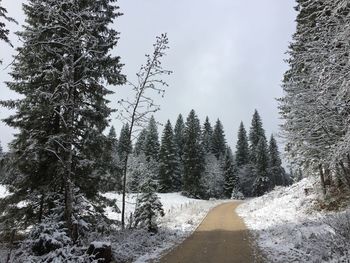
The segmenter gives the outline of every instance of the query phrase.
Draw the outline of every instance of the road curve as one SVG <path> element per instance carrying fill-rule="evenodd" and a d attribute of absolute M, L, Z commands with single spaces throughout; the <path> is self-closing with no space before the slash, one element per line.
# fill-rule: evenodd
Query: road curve
<path fill-rule="evenodd" d="M 263 262 L 255 258 L 254 251 L 251 246 L 249 239 L 248 231 L 242 219 L 236 214 L 235 210 L 240 203 L 237 201 L 232 201 L 218 206 L 211 210 L 195 232 L 181 244 L 160 259 L 159 263 L 242 263 Z"/>

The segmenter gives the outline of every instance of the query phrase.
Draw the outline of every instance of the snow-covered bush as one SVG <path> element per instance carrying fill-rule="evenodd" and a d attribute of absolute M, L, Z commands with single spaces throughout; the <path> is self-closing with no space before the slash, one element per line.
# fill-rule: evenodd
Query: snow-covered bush
<path fill-rule="evenodd" d="M 159 198 L 156 193 L 157 186 L 153 179 L 149 178 L 142 186 L 141 189 L 142 193 L 137 200 L 136 208 L 134 213 L 135 227 L 146 228 L 150 232 L 156 233 L 158 230 L 157 218 L 160 216 L 164 216 L 164 211 L 162 205 Z"/>
<path fill-rule="evenodd" d="M 240 200 L 244 200 L 245 198 L 243 194 L 235 188 L 234 188 L 232 192 L 231 199 Z"/>

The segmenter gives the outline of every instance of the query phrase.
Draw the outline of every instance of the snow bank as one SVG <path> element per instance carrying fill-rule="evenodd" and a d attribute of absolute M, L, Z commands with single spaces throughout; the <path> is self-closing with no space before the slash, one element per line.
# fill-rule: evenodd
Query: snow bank
<path fill-rule="evenodd" d="M 244 219 L 246 224 L 256 238 L 259 246 L 269 262 L 346 262 L 345 259 L 349 258 L 349 239 L 343 234 L 341 229 L 347 228 L 350 229 L 350 212 L 336 213 L 330 213 L 320 212 L 315 210 L 315 205 L 317 201 L 317 196 L 316 192 L 312 190 L 316 183 L 315 179 L 306 178 L 299 182 L 289 187 L 278 187 L 273 191 L 261 197 L 252 199 L 241 205 L 237 210 L 238 214 Z M 304 193 L 307 188 L 308 194 Z"/>

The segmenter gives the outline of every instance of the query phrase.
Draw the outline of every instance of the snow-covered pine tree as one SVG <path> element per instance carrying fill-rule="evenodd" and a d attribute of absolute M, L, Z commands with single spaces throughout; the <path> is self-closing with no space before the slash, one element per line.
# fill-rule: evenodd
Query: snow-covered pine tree
<path fill-rule="evenodd" d="M 220 120 L 218 118 L 215 124 L 211 140 L 211 149 L 212 153 L 216 156 L 217 159 L 219 159 L 225 155 L 226 147 L 226 141 L 223 126 Z"/>
<path fill-rule="evenodd" d="M 134 154 L 130 155 L 128 162 L 127 177 L 127 188 L 128 192 L 130 192 L 139 193 L 140 191 L 141 186 L 145 181 L 147 179 L 146 176 L 149 176 L 150 172 L 148 169 L 148 162 L 146 161 L 146 157 L 143 152 L 138 155 Z"/>
<path fill-rule="evenodd" d="M 143 153 L 144 155 L 145 151 L 145 143 L 147 135 L 147 129 L 145 128 L 143 129 L 142 129 L 138 135 L 137 140 L 134 147 L 134 153 L 135 155 L 139 155 Z"/>
<path fill-rule="evenodd" d="M 159 151 L 160 147 L 157 123 L 154 118 L 154 116 L 151 116 L 147 128 L 147 134 L 145 142 L 145 154 L 148 162 L 152 159 L 152 160 L 157 161 L 159 160 Z"/>
<path fill-rule="evenodd" d="M 281 100 L 280 107 L 282 115 L 285 120 L 283 127 L 288 144 L 289 155 L 293 160 L 303 167 L 303 172 L 309 170 L 314 174 L 315 170 L 319 170 L 320 180 L 325 192 L 326 191 L 324 174 L 331 169 L 331 173 L 345 185 L 350 186 L 350 177 L 349 152 L 350 142 L 349 115 L 350 109 L 348 80 L 348 59 L 350 46 L 347 40 L 349 35 L 349 25 L 350 19 L 348 15 L 350 8 L 347 1 L 311 1 L 299 0 L 297 8 L 298 13 L 297 20 L 297 31 L 294 36 L 289 52 L 290 56 L 289 62 L 290 68 L 285 74 L 283 87 L 285 94 Z"/>
<path fill-rule="evenodd" d="M 178 161 L 178 167 L 177 169 L 179 173 L 179 175 L 181 179 L 179 188 L 182 189 L 183 182 L 184 166 L 183 153 L 184 155 L 185 134 L 184 136 L 185 126 L 184 121 L 182 116 L 183 115 L 179 114 L 174 129 L 174 140 L 177 153 Z"/>
<path fill-rule="evenodd" d="M 286 172 L 282 166 L 282 162 L 280 156 L 277 143 L 273 135 L 271 135 L 269 143 L 269 150 L 268 148 L 269 153 L 269 157 L 268 174 L 270 179 L 271 187 L 274 188 L 274 186 L 286 185 L 288 184 L 286 176 Z"/>
<path fill-rule="evenodd" d="M 243 122 L 241 122 L 239 127 L 237 144 L 236 145 L 236 155 L 235 153 L 236 163 L 237 167 L 241 167 L 249 163 L 249 150 L 247 134 L 244 126 Z"/>
<path fill-rule="evenodd" d="M 285 73 L 283 84 L 284 96 L 280 101 L 280 107 L 282 116 L 285 120 L 283 127 L 287 141 L 287 147 L 290 158 L 304 168 L 309 168 L 313 171 L 318 170 L 325 193 L 324 177 L 325 171 L 332 169 L 334 174 L 340 175 L 338 171 L 342 170 L 341 176 L 344 183 L 350 186 L 350 170 L 346 160 L 349 153 L 349 112 L 350 106 L 348 98 L 349 90 L 346 79 L 348 75 L 348 57 L 350 46 L 347 41 L 349 33 L 348 25 L 350 21 L 348 15 L 350 8 L 346 1 L 314 1 L 298 0 L 297 11 L 299 12 L 297 18 L 297 30 L 293 37 L 289 52 L 290 58 L 288 62 L 291 68 Z"/>
<path fill-rule="evenodd" d="M 203 190 L 202 198 L 207 198 L 205 199 L 214 198 L 221 198 L 223 197 L 224 187 L 224 171 L 223 171 L 221 162 L 216 157 L 213 153 L 207 153 L 205 156 L 205 168 L 201 179 L 201 183 Z"/>
<path fill-rule="evenodd" d="M 104 191 L 121 191 L 121 170 L 120 161 L 118 153 L 118 141 L 116 133 L 114 126 L 112 126 L 107 136 L 108 142 L 103 152 L 103 162 L 106 171 L 104 176 L 100 179 L 101 189 Z"/>
<path fill-rule="evenodd" d="M 194 110 L 191 110 L 187 118 L 185 131 L 184 142 L 184 153 L 183 157 L 184 163 L 183 191 L 184 194 L 192 197 L 199 198 L 203 196 L 203 187 L 201 184 L 201 179 L 203 175 L 205 162 L 203 150 L 201 146 L 201 129 L 200 122 Z"/>
<path fill-rule="evenodd" d="M 122 163 L 128 154 L 129 155 L 132 151 L 132 145 L 131 141 L 129 137 L 129 132 L 130 130 L 128 122 L 127 124 L 123 125 L 121 130 L 119 138 L 117 147 L 117 151 L 119 158 L 121 162 Z"/>
<path fill-rule="evenodd" d="M 12 171 L 16 176 L 12 184 L 13 194 L 9 197 L 1 200 L 2 215 L 1 222 L 12 222 L 18 229 L 25 228 L 51 214 L 54 205 L 60 202 L 64 204 L 64 214 L 65 226 L 70 237 L 76 239 L 79 231 L 75 222 L 79 223 L 82 210 L 77 208 L 78 203 L 77 191 L 83 194 L 89 199 L 94 199 L 93 206 L 98 204 L 98 183 L 101 173 L 101 157 L 108 138 L 102 133 L 107 126 L 111 110 L 105 97 L 112 92 L 105 85 L 117 85 L 125 82 L 125 78 L 121 73 L 120 57 L 113 56 L 110 52 L 117 44 L 118 32 L 109 26 L 120 14 L 113 0 L 92 1 L 50 0 L 27 0 L 23 6 L 26 17 L 26 24 L 23 31 L 18 34 L 22 41 L 22 46 L 17 49 L 18 53 L 12 69 L 11 75 L 14 81 L 8 83 L 8 88 L 22 95 L 20 100 L 1 101 L 1 105 L 16 110 L 15 114 L 5 119 L 6 124 L 18 130 L 10 150 L 14 161 Z M 21 201 L 25 201 L 26 206 L 19 208 L 13 205 Z M 63 200 L 54 200 L 62 196 Z"/>
<path fill-rule="evenodd" d="M 141 187 L 141 194 L 137 200 L 134 216 L 135 223 L 135 227 L 146 228 L 149 232 L 153 233 L 157 233 L 158 231 L 157 218 L 160 216 L 164 216 L 164 212 L 162 204 L 159 198 L 156 193 L 157 186 L 155 182 L 152 178 L 148 178 Z"/>
<path fill-rule="evenodd" d="M 266 140 L 265 131 L 264 132 L 262 121 L 260 116 L 257 110 L 256 109 L 253 115 L 249 134 L 249 139 L 250 145 L 249 149 L 250 161 L 254 164 L 256 163 L 256 159 L 257 149 L 256 151 L 259 142 L 262 137 Z"/>
<path fill-rule="evenodd" d="M 179 115 L 174 128 L 174 138 L 176 147 L 178 152 L 178 156 L 181 163 L 183 161 L 183 157 L 185 140 L 185 133 L 184 135 L 185 129 L 185 124 L 184 122 L 183 117 L 180 113 Z"/>
<path fill-rule="evenodd" d="M 228 145 L 226 148 L 225 154 L 223 159 L 222 168 L 224 176 L 224 187 L 223 185 L 224 196 L 227 198 L 231 198 L 233 190 L 240 191 L 240 190 L 237 166 L 236 168 L 235 165 L 234 158 L 231 149 Z"/>
<path fill-rule="evenodd" d="M 172 126 L 169 120 L 168 120 L 164 128 L 164 129 L 161 141 L 161 145 L 159 155 L 159 192 L 166 192 L 179 191 L 181 186 L 181 180 L 180 175 L 178 169 L 178 159 L 174 139 L 174 135 L 173 131 Z"/>
<path fill-rule="evenodd" d="M 270 179 L 268 173 L 268 151 L 266 141 L 264 137 L 261 137 L 258 144 L 256 148 L 256 167 L 255 165 L 256 173 L 256 178 L 253 187 L 253 195 L 258 196 L 260 196 L 267 192 L 270 188 Z"/>
<path fill-rule="evenodd" d="M 201 141 L 202 143 L 202 147 L 205 153 L 210 153 L 212 149 L 212 141 L 213 129 L 211 125 L 208 117 L 206 117 L 204 124 L 203 124 Z"/>

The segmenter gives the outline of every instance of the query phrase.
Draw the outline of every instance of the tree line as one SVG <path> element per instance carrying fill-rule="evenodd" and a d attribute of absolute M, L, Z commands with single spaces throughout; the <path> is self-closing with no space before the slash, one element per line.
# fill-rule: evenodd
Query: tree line
<path fill-rule="evenodd" d="M 132 192 L 139 192 L 144 181 L 150 178 L 155 181 L 159 192 L 181 192 L 185 195 L 196 198 L 241 198 L 245 196 L 259 196 L 279 185 L 289 185 L 290 179 L 283 168 L 277 143 L 273 135 L 267 141 L 259 113 L 255 111 L 248 136 L 243 123 L 240 124 L 235 153 L 227 144 L 223 125 L 219 119 L 212 125 L 207 116 L 202 126 L 195 111 L 191 110 L 185 121 L 180 113 L 174 125 L 168 120 L 164 126 L 161 138 L 159 138 L 157 121 L 152 116 L 146 128 L 141 130 L 134 144 L 128 139 L 129 125 L 127 124 L 122 127 L 119 138 L 117 138 L 114 127 L 111 127 L 108 137 L 113 141 L 114 148 L 111 152 L 109 160 L 117 160 L 113 162 L 117 167 L 118 161 L 123 159 L 126 154 L 130 155 L 128 164 L 127 183 L 127 191 Z M 109 181 L 105 186 L 105 190 L 122 190 L 120 170 L 111 164 L 111 171 L 116 172 L 114 185 Z"/>

